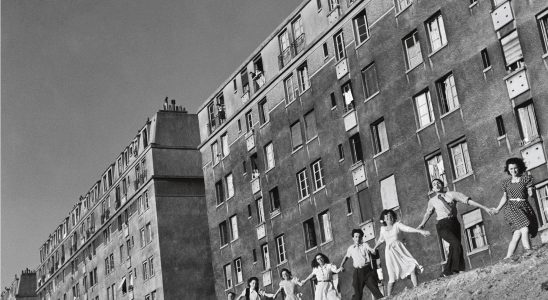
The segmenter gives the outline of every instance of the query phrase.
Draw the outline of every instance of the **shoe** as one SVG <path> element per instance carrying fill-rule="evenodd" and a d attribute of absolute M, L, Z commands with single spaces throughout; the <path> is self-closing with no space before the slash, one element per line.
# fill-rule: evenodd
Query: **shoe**
<path fill-rule="evenodd" d="M 419 273 L 421 273 L 422 274 L 424 270 L 424 267 L 420 265 L 417 266 L 417 267 L 419 271 Z"/>

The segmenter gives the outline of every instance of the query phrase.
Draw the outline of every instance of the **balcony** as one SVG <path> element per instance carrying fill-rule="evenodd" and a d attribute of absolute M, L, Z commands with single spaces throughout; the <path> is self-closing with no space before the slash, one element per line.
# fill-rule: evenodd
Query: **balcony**
<path fill-rule="evenodd" d="M 359 161 L 354 164 L 353 164 L 351 168 L 353 180 L 355 186 L 359 185 L 361 183 L 366 181 L 366 176 L 364 163 L 361 161 Z"/>
<path fill-rule="evenodd" d="M 292 58 L 291 47 L 287 47 L 286 49 L 282 50 L 281 54 L 278 56 L 279 64 L 279 68 L 281 69 L 289 63 L 289 62 Z"/>
<path fill-rule="evenodd" d="M 259 193 L 261 189 L 260 184 L 260 178 L 258 177 L 256 178 L 255 178 L 251 181 L 251 185 L 253 194 Z"/>
<path fill-rule="evenodd" d="M 516 98 L 519 95 L 529 90 L 530 89 L 527 78 L 526 70 L 522 68 L 522 69 L 515 72 L 509 75 L 504 78 L 506 82 L 507 89 L 510 99 Z"/>
<path fill-rule="evenodd" d="M 495 31 L 499 30 L 514 19 L 513 16 L 512 10 L 509 1 L 501 5 L 492 12 L 492 18 L 493 24 Z"/>
<path fill-rule="evenodd" d="M 255 139 L 254 132 L 255 131 L 251 130 L 247 132 L 246 131 L 245 137 L 246 143 L 246 147 L 247 151 L 250 151 L 254 149 L 255 147 Z"/>
<path fill-rule="evenodd" d="M 261 223 L 256 227 L 257 235 L 257 239 L 259 240 L 265 237 L 266 235 L 266 228 L 265 223 Z"/>
<path fill-rule="evenodd" d="M 348 74 L 348 63 L 346 58 L 345 58 L 338 62 L 335 68 L 336 68 L 337 79 L 340 79 L 347 74 Z"/>
<path fill-rule="evenodd" d="M 357 126 L 357 116 L 356 111 L 352 109 L 352 110 L 346 113 L 343 117 L 344 122 L 345 130 L 348 131 Z"/>
<path fill-rule="evenodd" d="M 338 4 L 336 4 L 334 8 L 329 12 L 327 16 L 328 20 L 328 24 L 331 25 L 335 23 L 339 18 L 341 14 L 341 10 Z"/>
<path fill-rule="evenodd" d="M 297 37 L 293 43 L 293 46 L 295 55 L 296 55 L 302 51 L 305 47 L 305 34 L 303 33 Z"/>

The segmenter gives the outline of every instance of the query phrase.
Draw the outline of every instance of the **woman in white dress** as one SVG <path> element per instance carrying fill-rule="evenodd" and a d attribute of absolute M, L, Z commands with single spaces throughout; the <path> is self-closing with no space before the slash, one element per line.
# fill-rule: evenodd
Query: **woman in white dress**
<path fill-rule="evenodd" d="M 298 278 L 292 276 L 291 272 L 287 268 L 283 268 L 280 273 L 282 279 L 279 284 L 279 288 L 275 293 L 273 298 L 276 298 L 279 293 L 284 293 L 284 300 L 299 300 L 301 294 L 297 292 L 297 288 L 296 287 L 299 283 Z"/>
<path fill-rule="evenodd" d="M 307 281 L 316 276 L 317 283 L 314 300 L 340 300 L 338 293 L 335 288 L 333 282 L 333 277 L 332 275 L 340 272 L 342 268 L 338 268 L 333 264 L 331 264 L 328 258 L 323 253 L 318 253 L 315 258 L 311 263 L 313 269 L 311 274 L 306 278 L 302 281 L 297 282 L 301 286 Z"/>
<path fill-rule="evenodd" d="M 381 224 L 383 224 L 380 230 L 379 238 L 374 248 L 375 249 L 385 242 L 385 262 L 389 276 L 389 281 L 387 287 L 387 295 L 391 296 L 391 291 L 395 281 L 399 279 L 403 279 L 410 275 L 414 288 L 417 286 L 417 279 L 415 269 L 417 268 L 422 272 L 423 268 L 413 257 L 406 248 L 404 244 L 400 240 L 400 232 L 420 233 L 424 236 L 430 235 L 430 232 L 423 230 L 413 228 L 396 221 L 397 217 L 396 213 L 392 210 L 384 210 L 381 214 Z"/>

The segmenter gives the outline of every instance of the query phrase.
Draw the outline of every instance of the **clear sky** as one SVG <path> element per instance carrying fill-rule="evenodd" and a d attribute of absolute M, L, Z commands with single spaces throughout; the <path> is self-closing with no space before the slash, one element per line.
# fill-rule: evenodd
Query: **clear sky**
<path fill-rule="evenodd" d="M 147 118 L 160 109 L 167 95 L 194 113 L 200 105 L 303 0 L 28 0 L 2 0 L 1 23 L 2 68 L 1 105 L 1 281 L 3 289 L 24 267 L 35 268 L 39 262 L 39 247 L 60 223 L 81 195 L 85 193 L 136 134 Z"/>

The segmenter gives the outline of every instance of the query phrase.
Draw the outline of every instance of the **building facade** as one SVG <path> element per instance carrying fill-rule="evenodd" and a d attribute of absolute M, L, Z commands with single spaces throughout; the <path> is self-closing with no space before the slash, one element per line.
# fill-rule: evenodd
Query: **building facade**
<path fill-rule="evenodd" d="M 358 227 L 364 230 L 366 240 L 373 241 L 379 233 L 379 214 L 384 209 L 395 209 L 402 223 L 417 227 L 426 209 L 431 179 L 442 178 L 450 190 L 461 191 L 489 207 L 495 207 L 500 202 L 504 161 L 511 156 L 523 157 L 535 179 L 536 197 L 530 200 L 536 211 L 542 229 L 533 243 L 548 242 L 548 169 L 546 161 L 548 130 L 548 8 L 546 1 L 473 0 L 469 1 L 359 0 L 317 0 L 303 2 L 244 62 L 204 103 L 198 112 L 203 165 L 216 297 L 221 300 L 230 290 L 240 294 L 250 277 L 257 276 L 266 291 L 276 291 L 281 268 L 287 268 L 302 279 L 311 272 L 310 262 L 316 253 L 323 252 L 338 265 L 351 241 L 350 230 Z M 492 217 L 472 207 L 459 207 L 463 242 L 469 269 L 485 265 L 504 257 L 512 233 L 500 214 Z M 438 277 L 448 248 L 438 237 L 432 219 L 425 228 L 434 234 L 427 238 L 406 236 L 404 242 L 426 270 L 418 279 L 423 281 Z M 339 275 L 343 299 L 352 296 L 351 271 Z M 313 284 L 301 288 L 305 299 L 311 299 Z M 379 274 L 386 278 L 381 259 Z"/>
<path fill-rule="evenodd" d="M 36 272 L 27 268 L 21 272 L 21 274 L 19 277 L 15 276 L 14 280 L 9 287 L 5 287 L 0 296 L 0 300 L 34 300 L 38 299 L 36 292 Z"/>
<path fill-rule="evenodd" d="M 38 268 L 37 293 L 40 299 L 78 299 L 91 300 L 108 299 L 214 299 L 212 282 L 201 279 L 212 277 L 205 206 L 203 178 L 197 146 L 199 142 L 197 115 L 188 113 L 172 101 L 168 106 L 167 99 L 163 110 L 157 112 L 138 132 L 136 136 L 77 203 L 40 249 L 40 264 Z"/>

